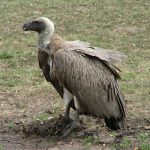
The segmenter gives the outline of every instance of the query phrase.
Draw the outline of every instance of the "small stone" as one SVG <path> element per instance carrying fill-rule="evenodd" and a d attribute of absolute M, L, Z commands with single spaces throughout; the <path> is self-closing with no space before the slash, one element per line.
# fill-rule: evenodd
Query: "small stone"
<path fill-rule="evenodd" d="M 106 136 L 102 137 L 100 137 L 100 143 L 105 144 L 110 144 L 114 143 L 115 139 L 114 137 Z"/>
<path fill-rule="evenodd" d="M 144 126 L 145 131 L 146 130 L 150 130 L 150 126 Z"/>

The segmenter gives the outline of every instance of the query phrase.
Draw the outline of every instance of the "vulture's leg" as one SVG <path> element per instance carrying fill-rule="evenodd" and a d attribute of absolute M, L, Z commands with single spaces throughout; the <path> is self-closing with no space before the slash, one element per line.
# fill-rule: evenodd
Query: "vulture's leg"
<path fill-rule="evenodd" d="M 77 99 L 74 95 L 74 101 L 76 109 L 76 113 L 75 116 L 74 121 L 79 127 L 80 122 L 79 117 L 79 104 Z"/>
<path fill-rule="evenodd" d="M 69 119 L 70 107 L 72 99 L 73 101 L 73 96 L 65 87 L 64 90 L 64 95 L 63 96 L 65 104 L 65 110 L 64 117 L 67 121 Z"/>
<path fill-rule="evenodd" d="M 67 103 L 64 114 L 65 119 L 69 119 L 70 117 L 69 118 L 70 108 L 71 108 L 75 110 L 76 110 L 74 103 L 74 99 L 72 99 L 68 105 Z"/>
<path fill-rule="evenodd" d="M 65 106 L 64 118 L 67 120 L 71 117 L 69 117 L 70 109 L 70 103 Z"/>
<path fill-rule="evenodd" d="M 76 110 L 76 111 L 75 115 L 74 120 L 69 126 L 69 128 L 64 134 L 61 138 L 62 139 L 68 136 L 74 129 L 80 125 L 79 116 L 79 107 L 78 102 L 75 96 L 74 95 L 74 99 Z"/>

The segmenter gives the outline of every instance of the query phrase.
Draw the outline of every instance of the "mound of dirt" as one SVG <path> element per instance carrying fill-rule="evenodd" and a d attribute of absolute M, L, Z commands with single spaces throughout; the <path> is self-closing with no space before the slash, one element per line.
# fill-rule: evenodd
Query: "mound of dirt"
<path fill-rule="evenodd" d="M 43 137 L 48 136 L 62 136 L 67 129 L 67 126 L 71 123 L 72 123 L 73 120 L 70 119 L 66 120 L 61 114 L 59 117 L 50 119 L 42 122 L 37 120 L 36 120 L 33 122 L 31 122 L 23 126 L 23 133 L 26 133 L 24 134 L 29 135 L 34 134 L 39 135 Z"/>

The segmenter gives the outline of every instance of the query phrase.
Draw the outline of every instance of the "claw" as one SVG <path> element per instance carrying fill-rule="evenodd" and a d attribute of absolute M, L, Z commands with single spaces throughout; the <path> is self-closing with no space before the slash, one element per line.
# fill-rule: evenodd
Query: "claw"
<path fill-rule="evenodd" d="M 75 115 L 74 121 L 67 126 L 68 127 L 67 131 L 63 134 L 63 136 L 59 139 L 61 140 L 66 137 L 76 128 L 79 127 L 80 124 L 80 121 L 79 121 L 79 109 L 76 109 L 76 114 Z M 67 116 L 67 115 L 64 115 Z M 66 113 L 65 113 L 66 114 Z"/>
<path fill-rule="evenodd" d="M 65 114 L 63 118 L 65 122 L 69 122 L 71 120 L 69 116 L 65 116 Z"/>
<path fill-rule="evenodd" d="M 72 123 L 67 126 L 68 128 L 69 126 L 69 128 L 60 139 L 62 140 L 62 139 L 67 137 L 75 128 L 79 127 L 79 123 L 77 121 L 73 121 Z"/>

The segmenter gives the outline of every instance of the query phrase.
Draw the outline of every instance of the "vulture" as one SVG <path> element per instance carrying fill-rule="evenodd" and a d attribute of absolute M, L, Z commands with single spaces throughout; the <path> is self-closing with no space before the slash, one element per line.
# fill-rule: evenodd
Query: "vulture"
<path fill-rule="evenodd" d="M 78 41 L 66 41 L 54 32 L 54 25 L 52 21 L 45 17 L 40 17 L 32 21 L 28 22 L 23 25 L 23 31 L 34 31 L 38 33 L 38 56 L 39 66 L 42 70 L 45 77 L 47 81 L 51 83 L 59 94 L 64 100 L 65 106 L 65 112 L 64 116 L 66 119 L 69 118 L 70 107 L 75 110 L 75 114 L 74 121 L 70 125 L 69 129 L 65 133 L 62 137 L 66 137 L 73 129 L 79 125 L 79 115 L 82 114 L 88 115 L 104 119 L 107 127 L 114 130 L 122 129 L 124 127 L 126 115 L 126 108 L 124 99 L 119 87 L 117 81 L 120 77 L 119 72 L 121 70 L 112 63 L 122 61 L 126 56 L 122 53 L 118 51 L 108 50 L 92 46 L 88 43 L 77 40 Z"/>

